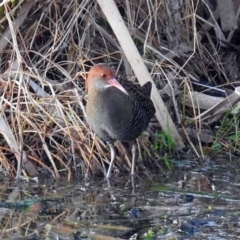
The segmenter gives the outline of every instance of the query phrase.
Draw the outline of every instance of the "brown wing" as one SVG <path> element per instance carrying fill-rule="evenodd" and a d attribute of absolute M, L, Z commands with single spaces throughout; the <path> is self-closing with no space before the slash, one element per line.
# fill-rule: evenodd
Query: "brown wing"
<path fill-rule="evenodd" d="M 117 80 L 120 82 L 120 83 L 130 95 L 132 95 L 135 100 L 135 101 L 139 102 L 140 106 L 152 117 L 155 113 L 155 109 L 152 101 L 150 97 L 152 85 L 151 81 L 146 83 L 142 86 L 138 85 L 135 84 L 130 81 L 126 80 L 122 77 Z"/>

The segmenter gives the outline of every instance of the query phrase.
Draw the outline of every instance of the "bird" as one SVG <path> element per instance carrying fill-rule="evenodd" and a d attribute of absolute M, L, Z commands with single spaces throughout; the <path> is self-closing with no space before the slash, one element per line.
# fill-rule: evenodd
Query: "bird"
<path fill-rule="evenodd" d="M 135 171 L 136 147 L 136 140 L 148 126 L 151 119 L 155 113 L 154 105 L 150 97 L 152 87 L 152 83 L 148 82 L 141 86 L 135 84 L 130 81 L 123 78 L 117 80 L 115 76 L 115 70 L 106 64 L 95 64 L 89 71 L 86 81 L 87 96 L 86 113 L 87 119 L 90 127 L 96 134 L 99 137 L 106 142 L 110 149 L 111 158 L 106 177 L 107 179 L 111 177 L 111 173 L 114 163 L 115 156 L 114 141 L 129 142 L 132 146 L 131 150 L 132 156 L 131 175 L 134 175 Z"/>

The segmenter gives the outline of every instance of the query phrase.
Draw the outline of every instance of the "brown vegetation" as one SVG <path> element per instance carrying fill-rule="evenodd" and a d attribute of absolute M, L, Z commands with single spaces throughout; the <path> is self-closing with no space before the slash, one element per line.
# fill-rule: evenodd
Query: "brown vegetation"
<path fill-rule="evenodd" d="M 82 175 L 89 172 L 98 173 L 104 164 L 109 162 L 110 156 L 105 143 L 93 135 L 88 126 L 85 114 L 85 105 L 87 98 L 85 91 L 85 81 L 87 72 L 92 65 L 101 62 L 108 63 L 115 67 L 119 74 L 137 82 L 123 51 L 97 1 L 68 1 L 19 1 L 18 5 L 11 5 L 7 0 L 1 4 L 0 9 L 5 11 L 1 19 L 1 29 L 0 47 L 1 53 L 0 109 L 0 131 L 2 135 L 0 145 L 1 167 L 13 176 L 21 173 L 20 164 L 13 164 L 22 161 L 22 166 L 30 176 L 34 176 L 44 168 L 58 178 L 62 171 L 67 171 L 69 179 L 74 167 Z M 214 141 L 202 137 L 201 113 L 200 109 L 207 110 L 212 107 L 210 118 L 224 108 L 223 114 L 238 101 L 238 91 L 231 99 L 227 97 L 238 85 L 239 74 L 238 59 L 239 48 L 237 45 L 239 36 L 238 18 L 240 10 L 238 1 L 225 1 L 225 9 L 222 5 L 224 1 L 156 1 L 150 0 L 128 1 L 115 0 L 119 11 L 161 95 L 168 96 L 167 106 L 175 123 L 181 125 L 181 135 L 199 156 L 204 155 L 201 142 Z M 197 82 L 202 80 L 220 86 L 227 95 L 207 108 L 200 105 L 192 84 L 193 80 Z M 159 166 L 159 157 L 160 152 L 154 150 L 152 144 L 146 135 L 139 140 L 139 146 L 142 150 L 141 160 Z M 122 144 L 117 144 L 118 154 L 116 164 L 123 170 L 130 170 L 129 156 Z M 204 94 L 207 102 L 213 102 L 212 97 Z M 195 148 L 192 138 L 196 138 L 199 148 Z M 235 17 L 225 19 L 227 15 Z M 222 100 L 226 101 L 215 107 Z"/>

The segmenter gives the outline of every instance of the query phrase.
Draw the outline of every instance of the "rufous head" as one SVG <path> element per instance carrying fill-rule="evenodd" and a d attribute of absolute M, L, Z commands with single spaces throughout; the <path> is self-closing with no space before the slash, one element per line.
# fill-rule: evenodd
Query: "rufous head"
<path fill-rule="evenodd" d="M 93 66 L 90 70 L 88 74 L 88 76 L 86 82 L 86 87 L 88 90 L 91 85 L 93 80 L 96 79 L 100 81 L 103 81 L 107 83 L 107 81 L 115 77 L 115 72 L 111 68 L 106 65 L 100 64 Z"/>
<path fill-rule="evenodd" d="M 99 64 L 92 67 L 89 72 L 88 75 L 86 82 L 86 87 L 89 92 L 90 88 L 103 88 L 114 87 L 118 89 L 126 94 L 128 94 L 127 92 L 122 86 L 115 78 L 115 73 L 113 69 L 106 65 L 103 64 Z"/>

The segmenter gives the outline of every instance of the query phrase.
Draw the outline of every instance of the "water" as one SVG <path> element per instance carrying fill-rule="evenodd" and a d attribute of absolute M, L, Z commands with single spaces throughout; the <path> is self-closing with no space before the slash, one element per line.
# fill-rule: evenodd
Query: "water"
<path fill-rule="evenodd" d="M 110 183 L 101 179 L 80 182 L 76 180 L 69 183 L 63 180 L 57 182 L 53 181 L 43 181 L 38 184 L 30 182 L 18 185 L 6 178 L 2 178 L 0 195 L 3 202 L 12 197 L 15 198 L 13 206 L 2 204 L 0 213 L 0 235 L 1 239 L 104 239 L 133 239 L 137 236 L 142 239 L 240 239 L 240 195 L 239 191 L 240 183 L 240 177 L 237 160 L 230 161 L 222 156 L 213 160 L 200 162 L 185 160 L 174 166 L 172 172 L 167 171 L 157 174 L 151 179 L 145 174 L 141 174 L 133 180 L 129 177 L 115 177 Z"/>

